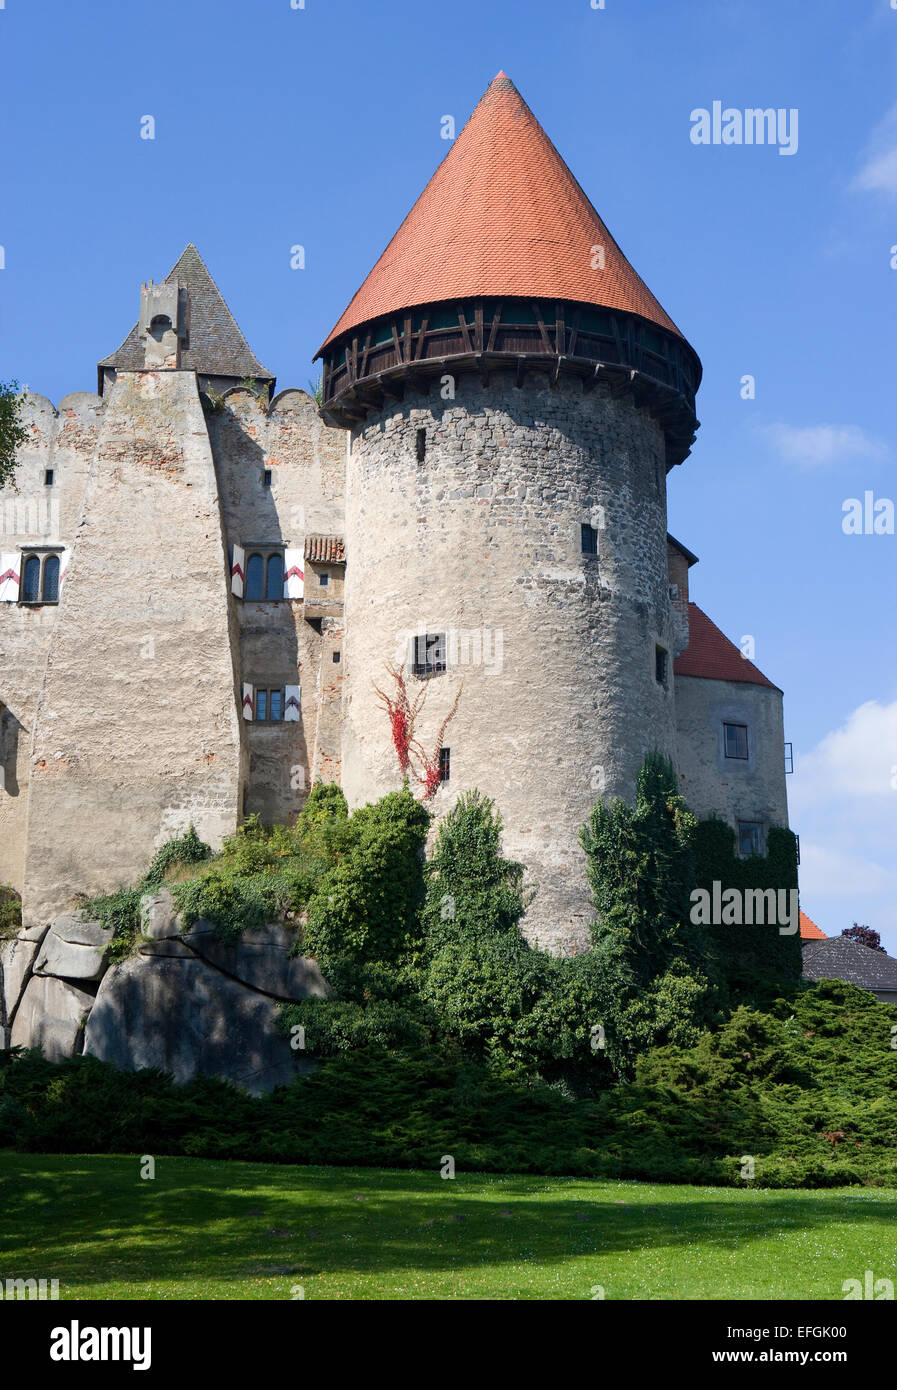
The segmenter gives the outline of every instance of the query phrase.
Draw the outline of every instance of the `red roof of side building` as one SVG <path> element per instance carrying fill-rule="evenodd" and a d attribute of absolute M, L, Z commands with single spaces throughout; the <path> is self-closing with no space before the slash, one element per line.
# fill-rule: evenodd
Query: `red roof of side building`
<path fill-rule="evenodd" d="M 827 939 L 825 934 L 818 927 L 801 909 L 799 914 L 800 932 L 800 936 L 802 940 L 813 939 Z"/>
<path fill-rule="evenodd" d="M 506 73 L 500 72 L 493 80 L 456 140 L 323 345 L 367 321 L 425 304 L 474 296 L 518 297 L 572 300 L 636 314 L 682 337 L 679 330 L 626 259 L 579 184 Z M 595 246 L 604 247 L 604 268 L 593 268 Z"/>
<path fill-rule="evenodd" d="M 689 645 L 674 661 L 674 672 L 676 676 L 692 677 L 758 684 L 779 690 L 755 665 L 744 657 L 739 648 L 735 646 L 695 603 L 689 601 Z"/>

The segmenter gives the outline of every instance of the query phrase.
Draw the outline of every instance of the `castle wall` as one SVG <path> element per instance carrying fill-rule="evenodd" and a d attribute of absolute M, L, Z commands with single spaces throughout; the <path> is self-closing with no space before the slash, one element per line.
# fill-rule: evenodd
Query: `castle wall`
<path fill-rule="evenodd" d="M 678 761 L 681 789 L 693 813 L 703 818 L 715 812 L 735 828 L 737 820 L 761 822 L 764 826 L 788 824 L 782 697 L 777 689 L 765 685 L 680 676 L 674 681 L 678 732 Z M 727 722 L 748 726 L 748 758 L 744 760 L 724 757 L 723 724 Z"/>
<path fill-rule="evenodd" d="M 430 749 L 463 677 L 463 694 L 444 738 L 451 756 L 451 779 L 437 791 L 431 806 L 441 816 L 461 791 L 474 786 L 494 798 L 505 820 L 504 852 L 524 862 L 537 893 L 523 924 L 530 939 L 566 952 L 586 946 L 591 911 L 578 833 L 599 795 L 634 797 L 635 775 L 647 750 L 675 751 L 663 434 L 657 422 L 626 397 L 613 399 L 603 387 L 585 394 L 580 383 L 529 376 L 522 390 L 503 372 L 491 375 L 485 389 L 474 375 L 459 378 L 455 401 L 408 392 L 403 401 L 372 415 L 354 431 L 347 476 L 343 782 L 351 805 L 371 799 L 401 784 L 387 718 L 372 686 L 393 690 L 384 663 L 405 658 L 410 633 L 448 633 L 449 672 L 429 680 L 419 736 Z M 581 523 L 599 524 L 599 557 L 582 554 Z M 666 686 L 656 680 L 654 647 L 659 643 L 670 651 Z M 417 461 L 416 431 L 427 429 L 424 462 Z"/>
<path fill-rule="evenodd" d="M 30 546 L 71 546 L 102 418 L 103 404 L 99 397 L 84 392 L 66 396 L 56 410 L 48 399 L 30 394 L 23 405 L 22 420 L 29 437 L 18 453 L 15 490 L 10 486 L 0 491 L 0 553 L 18 553 Z M 21 890 L 23 884 L 28 791 L 31 762 L 31 739 L 37 699 L 57 610 L 57 605 L 25 606 L 15 602 L 0 602 L 0 807 L 0 881 Z M 47 469 L 54 471 L 52 485 L 45 483 Z"/>
<path fill-rule="evenodd" d="M 257 543 L 303 550 L 305 537 L 311 533 L 342 534 L 345 467 L 345 433 L 323 425 L 312 397 L 299 390 L 282 391 L 269 407 L 248 390 L 228 391 L 222 410 L 208 413 L 209 430 L 221 489 L 222 510 L 229 556 L 235 544 L 249 552 Z M 301 714 L 298 722 L 247 721 L 245 725 L 250 761 L 244 813 L 257 813 L 265 823 L 290 821 L 300 808 L 316 774 L 327 773 L 321 780 L 339 780 L 339 728 L 333 728 L 333 706 L 339 707 L 342 667 L 332 663 L 331 650 L 339 638 L 342 599 L 341 582 L 332 581 L 325 591 L 335 600 L 330 636 L 308 623 L 304 597 L 271 602 L 233 600 L 238 628 L 240 679 L 254 686 L 279 687 L 298 683 L 301 688 Z M 329 715 L 319 730 L 320 714 L 326 704 Z M 315 774 L 315 749 L 320 743 L 319 772 Z M 264 486 L 265 469 L 271 471 L 271 486 Z"/>
<path fill-rule="evenodd" d="M 76 889 L 92 894 L 132 882 L 143 872 L 154 849 L 193 822 L 199 834 L 215 846 L 236 826 L 246 768 L 232 654 L 234 619 L 229 607 L 228 575 L 216 474 L 195 378 L 191 371 L 123 372 L 104 401 L 101 427 L 76 530 L 77 539 L 52 632 L 35 718 L 24 899 L 25 923 L 42 923 L 67 904 Z"/>

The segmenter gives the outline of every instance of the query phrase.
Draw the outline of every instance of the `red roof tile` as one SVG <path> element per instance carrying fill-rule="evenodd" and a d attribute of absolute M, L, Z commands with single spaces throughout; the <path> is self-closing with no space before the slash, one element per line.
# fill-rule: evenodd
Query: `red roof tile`
<path fill-rule="evenodd" d="M 315 562 L 345 563 L 345 555 L 343 538 L 338 536 L 312 535 L 305 538 L 305 559 Z"/>
<path fill-rule="evenodd" d="M 801 939 L 827 939 L 825 934 L 818 927 L 801 909 L 799 914 L 800 930 L 800 935 Z"/>
<path fill-rule="evenodd" d="M 694 677 L 765 685 L 774 689 L 779 689 L 751 662 L 742 656 L 740 649 L 732 643 L 695 603 L 689 602 L 689 645 L 674 661 L 674 672 L 676 676 Z"/>
<path fill-rule="evenodd" d="M 423 304 L 474 296 L 517 296 L 578 301 L 636 314 L 682 336 L 627 260 L 569 169 L 509 78 L 501 71 L 493 80 L 457 139 L 323 345 L 364 322 Z M 592 269 L 592 249 L 604 247 L 604 269 Z"/>

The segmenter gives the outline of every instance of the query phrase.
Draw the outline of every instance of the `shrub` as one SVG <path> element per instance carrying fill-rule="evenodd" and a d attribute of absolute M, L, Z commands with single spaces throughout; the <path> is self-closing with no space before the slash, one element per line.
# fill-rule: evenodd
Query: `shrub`
<path fill-rule="evenodd" d="M 14 888 L 7 885 L 0 885 L 0 938 L 14 936 L 22 924 L 21 909 L 21 898 Z"/>

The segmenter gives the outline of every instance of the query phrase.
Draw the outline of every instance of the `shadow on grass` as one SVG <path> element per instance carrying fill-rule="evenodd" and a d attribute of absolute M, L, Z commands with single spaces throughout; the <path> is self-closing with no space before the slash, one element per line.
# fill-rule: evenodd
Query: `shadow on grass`
<path fill-rule="evenodd" d="M 60 1278 L 69 1289 L 93 1283 L 204 1279 L 225 1282 L 257 1275 L 460 1271 L 464 1267 L 566 1261 L 577 1257 L 700 1246 L 725 1252 L 739 1250 L 746 1242 L 862 1222 L 891 1227 L 897 1218 L 897 1195 L 838 1190 L 749 1192 L 655 1187 L 561 1179 L 459 1174 L 455 1181 L 442 1181 L 435 1165 L 432 1173 L 358 1169 L 295 1168 L 158 1157 L 155 1180 L 141 1181 L 138 1157 L 94 1157 L 0 1154 L 0 1278 L 33 1276 L 35 1271 Z"/>

